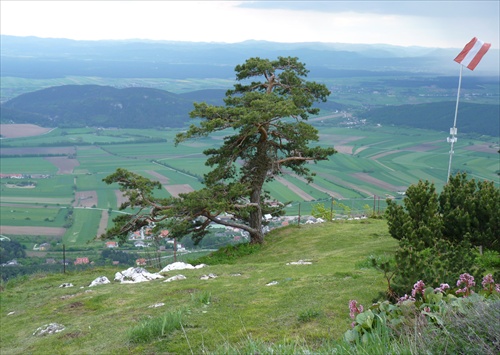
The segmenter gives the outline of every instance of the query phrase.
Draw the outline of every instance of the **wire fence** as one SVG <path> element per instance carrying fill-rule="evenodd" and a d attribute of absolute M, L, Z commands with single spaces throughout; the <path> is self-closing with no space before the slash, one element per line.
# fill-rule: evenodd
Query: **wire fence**
<path fill-rule="evenodd" d="M 309 216 L 314 214 L 314 212 L 322 211 L 327 217 L 330 212 L 330 219 L 356 217 L 378 215 L 383 215 L 388 206 L 385 198 L 380 196 L 374 196 L 367 198 L 350 198 L 342 199 L 328 198 L 309 201 L 293 202 L 286 206 L 285 210 L 286 216 Z"/>

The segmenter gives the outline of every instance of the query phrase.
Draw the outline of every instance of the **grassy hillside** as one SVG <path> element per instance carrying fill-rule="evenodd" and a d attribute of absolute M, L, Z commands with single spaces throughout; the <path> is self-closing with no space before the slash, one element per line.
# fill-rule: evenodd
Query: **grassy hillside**
<path fill-rule="evenodd" d="M 150 353 L 217 353 L 231 345 L 235 346 L 250 339 L 257 341 L 280 343 L 292 340 L 305 343 L 312 348 L 317 348 L 334 339 L 340 338 L 350 325 L 348 303 L 352 298 L 368 306 L 385 288 L 383 275 L 370 267 L 369 256 L 381 257 L 394 251 L 397 242 L 389 236 L 385 220 L 365 220 L 298 227 L 288 227 L 271 232 L 264 245 L 251 254 L 237 258 L 230 262 L 199 269 L 168 272 L 168 277 L 183 273 L 188 279 L 168 283 L 158 280 L 136 284 L 120 284 L 116 282 L 91 288 L 87 287 L 96 277 L 105 276 L 112 281 L 118 268 L 97 268 L 77 273 L 37 275 L 9 281 L 0 296 L 2 333 L 0 352 L 4 354 L 38 353 L 43 354 L 93 353 L 97 354 Z M 140 332 L 148 327 L 145 322 L 164 321 L 166 313 L 171 317 L 181 314 L 181 327 L 141 343 L 147 336 Z M 62 332 L 42 337 L 32 335 L 36 329 L 48 323 L 59 323 L 66 327 Z M 312 261 L 312 265 L 285 265 L 300 260 Z M 218 275 L 215 279 L 201 280 L 201 276 L 211 273 Z M 73 283 L 73 288 L 60 288 L 61 283 Z M 161 302 L 166 305 L 155 308 L 148 307 Z M 278 284 L 265 286 L 274 280 Z"/>

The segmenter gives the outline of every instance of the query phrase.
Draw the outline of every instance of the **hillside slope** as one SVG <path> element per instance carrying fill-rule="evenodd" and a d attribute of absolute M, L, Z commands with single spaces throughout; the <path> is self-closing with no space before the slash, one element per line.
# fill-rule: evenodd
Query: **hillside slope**
<path fill-rule="evenodd" d="M 115 282 L 89 288 L 90 282 L 101 275 L 113 280 L 115 272 L 124 270 L 117 268 L 99 268 L 78 273 L 44 275 L 40 274 L 9 282 L 1 295 L 2 338 L 0 352 L 4 354 L 45 353 L 57 354 L 82 353 L 110 354 L 133 353 L 198 353 L 214 352 L 227 344 L 235 344 L 250 338 L 268 342 L 279 342 L 285 339 L 297 339 L 305 341 L 312 347 L 320 346 L 322 342 L 341 337 L 350 325 L 348 302 L 353 298 L 368 306 L 385 287 L 383 275 L 370 267 L 369 256 L 381 256 L 394 251 L 397 242 L 389 236 L 385 220 L 363 220 L 296 227 L 292 226 L 273 231 L 267 238 L 266 244 L 252 254 L 234 259 L 232 263 L 208 266 L 200 269 L 167 272 L 169 277 L 181 274 L 186 276 L 185 280 L 166 283 L 158 280 L 136 284 L 122 284 Z M 144 343 L 131 343 L 130 330 L 148 320 L 170 312 L 182 312 L 183 329 L 176 330 Z M 42 337 L 32 335 L 37 328 L 50 323 L 58 323 L 66 326 L 62 332 Z M 286 265 L 300 260 L 310 261 L 311 265 Z M 210 274 L 218 277 L 201 281 L 201 276 Z M 74 287 L 60 288 L 61 283 L 72 283 Z M 149 307 L 160 303 L 165 303 L 159 307 Z M 313 315 L 310 319 L 304 316 Z"/>
<path fill-rule="evenodd" d="M 183 127 L 189 119 L 189 113 L 193 108 L 193 101 L 202 101 L 219 103 L 224 95 L 224 90 L 217 90 L 194 92 L 189 95 L 178 95 L 163 90 L 148 88 L 126 88 L 120 89 L 108 86 L 92 85 L 62 85 L 23 94 L 1 105 L 2 122 L 28 123 L 40 125 L 46 127 L 79 127 L 90 126 L 132 128 L 173 127 Z"/>

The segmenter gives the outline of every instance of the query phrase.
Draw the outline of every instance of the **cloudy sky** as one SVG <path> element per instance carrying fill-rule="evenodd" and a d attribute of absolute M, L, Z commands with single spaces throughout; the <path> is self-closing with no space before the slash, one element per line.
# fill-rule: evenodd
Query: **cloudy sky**
<path fill-rule="evenodd" d="M 499 0 L 481 1 L 435 1 L 431 0 L 415 1 L 118 1 L 36 1 L 0 0 L 0 33 L 6 35 L 64 38 L 83 40 L 120 39 L 140 39 L 231 43 L 249 40 L 263 40 L 279 42 L 383 43 L 383 44 L 449 48 L 462 48 L 473 36 L 492 44 L 492 48 L 499 48 L 500 38 L 499 12 Z"/>

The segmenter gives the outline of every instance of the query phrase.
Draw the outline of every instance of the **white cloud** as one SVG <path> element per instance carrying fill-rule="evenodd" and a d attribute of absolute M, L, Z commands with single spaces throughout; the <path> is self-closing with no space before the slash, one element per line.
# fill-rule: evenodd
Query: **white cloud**
<path fill-rule="evenodd" d="M 495 1 L 300 1 L 293 2 L 287 1 L 54 1 L 9 1 L 1 0 L 1 33 L 22 36 L 56 37 L 78 39 L 127 39 L 134 38 L 164 40 L 212 42 L 238 42 L 251 39 L 284 42 L 383 43 L 410 46 L 443 47 L 461 47 L 475 36 L 493 44 L 493 48 L 499 48 L 499 3 Z"/>

